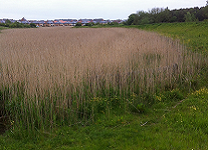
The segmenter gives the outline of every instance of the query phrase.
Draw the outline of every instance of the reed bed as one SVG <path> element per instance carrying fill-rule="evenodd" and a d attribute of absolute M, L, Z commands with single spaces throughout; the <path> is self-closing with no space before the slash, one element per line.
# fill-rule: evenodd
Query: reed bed
<path fill-rule="evenodd" d="M 9 116 L 10 120 L 14 120 L 18 126 L 23 126 L 28 129 L 51 127 L 58 124 L 67 124 L 71 125 L 77 122 L 93 120 L 95 115 L 94 104 L 90 103 L 101 97 L 108 99 L 114 96 L 120 96 L 124 99 L 123 103 L 128 104 L 128 97 L 134 93 L 139 95 L 145 93 L 153 93 L 160 89 L 173 88 L 179 83 L 186 82 L 190 86 L 192 77 L 205 62 L 199 54 L 189 52 L 178 42 L 151 32 L 142 31 L 135 29 L 113 28 L 89 29 L 76 29 L 65 27 L 55 27 L 53 28 L 23 29 L 11 29 L 2 31 L 0 35 L 0 79 L 2 100 Z"/>

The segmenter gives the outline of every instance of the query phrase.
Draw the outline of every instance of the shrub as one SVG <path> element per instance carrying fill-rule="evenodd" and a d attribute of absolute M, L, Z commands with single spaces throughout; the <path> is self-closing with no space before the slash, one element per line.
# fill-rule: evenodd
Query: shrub
<path fill-rule="evenodd" d="M 77 22 L 75 26 L 81 26 L 83 25 L 79 22 Z"/>
<path fill-rule="evenodd" d="M 30 23 L 30 27 L 32 28 L 36 28 L 36 24 L 34 23 Z"/>

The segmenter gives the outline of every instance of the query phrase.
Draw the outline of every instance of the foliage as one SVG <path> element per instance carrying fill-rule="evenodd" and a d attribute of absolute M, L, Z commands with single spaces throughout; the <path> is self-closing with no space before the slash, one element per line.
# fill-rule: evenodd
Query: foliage
<path fill-rule="evenodd" d="M 36 24 L 34 23 L 30 23 L 30 27 L 32 28 L 36 28 Z"/>
<path fill-rule="evenodd" d="M 5 22 L 5 24 L 11 24 L 11 21 L 7 19 Z"/>
<path fill-rule="evenodd" d="M 150 149 L 208 149 L 207 144 L 208 137 L 207 136 L 208 131 L 207 128 L 208 108 L 207 110 L 208 91 L 206 88 L 202 88 L 194 92 L 181 102 L 163 102 L 159 101 L 155 104 L 151 106 L 151 110 L 139 115 L 134 113 L 130 114 L 120 115 L 118 113 L 110 116 L 102 115 L 94 123 L 89 126 L 85 125 L 65 126 L 58 127 L 51 131 L 42 131 L 30 133 L 20 130 L 23 134 L 19 134 L 13 130 L 7 132 L 4 136 L 0 136 L 0 149 L 19 149 L 23 150 L 32 149 L 84 149 L 88 150 L 97 149 Z"/>
<path fill-rule="evenodd" d="M 77 22 L 75 26 L 77 27 L 78 25 L 78 27 L 83 25 L 81 24 L 83 23 Z"/>
<path fill-rule="evenodd" d="M 187 12 L 187 14 L 185 16 L 185 22 L 191 22 L 195 21 L 195 16 L 189 12 Z"/>
<path fill-rule="evenodd" d="M 94 23 L 92 22 L 88 23 L 86 23 L 85 26 L 89 26 L 90 27 L 94 25 Z"/>
<path fill-rule="evenodd" d="M 131 14 L 128 19 L 127 24 L 130 25 L 134 25 L 149 24 L 154 23 L 173 22 L 191 22 L 196 20 L 197 19 L 200 21 L 202 21 L 206 19 L 208 19 L 208 6 L 199 8 L 197 7 L 184 9 L 174 10 L 170 10 L 167 8 L 154 8 L 148 12 L 143 11 L 139 11 L 135 14 Z"/>
<path fill-rule="evenodd" d="M 134 19 L 138 16 L 135 14 L 131 14 L 128 19 L 127 24 L 130 25 L 134 25 L 134 21 L 137 19 Z"/>
<path fill-rule="evenodd" d="M 4 23 L 0 23 L 0 27 L 1 26 L 12 28 L 34 28 L 37 26 L 33 23 L 29 24 L 25 24 L 17 22 L 17 21 L 13 23 L 12 24 L 10 20 L 9 20 Z"/>
<path fill-rule="evenodd" d="M 208 32 L 208 21 L 206 20 L 205 20 L 201 22 L 192 22 L 174 23 L 170 23 L 150 24 L 146 25 L 130 26 L 125 26 L 127 27 L 131 27 L 146 30 L 157 32 L 163 35 L 170 37 L 174 39 L 179 39 L 183 45 L 184 44 L 189 47 L 187 48 L 193 51 L 202 53 L 207 54 L 208 52 L 208 46 L 207 42 Z"/>

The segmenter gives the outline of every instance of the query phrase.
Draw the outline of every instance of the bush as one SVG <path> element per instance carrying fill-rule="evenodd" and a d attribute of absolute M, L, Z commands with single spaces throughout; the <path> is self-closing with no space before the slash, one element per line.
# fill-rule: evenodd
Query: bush
<path fill-rule="evenodd" d="M 111 25 L 119 25 L 119 23 L 117 22 L 112 22 L 107 24 Z"/>
<path fill-rule="evenodd" d="M 32 28 L 36 28 L 36 24 L 34 23 L 30 23 L 30 27 Z"/>
<path fill-rule="evenodd" d="M 24 26 L 24 24 L 17 22 L 14 23 L 17 25 L 17 28 L 23 28 Z"/>
<path fill-rule="evenodd" d="M 7 24 L 11 24 L 11 21 L 7 19 L 5 22 Z"/>
<path fill-rule="evenodd" d="M 5 23 L 0 23 L 0 26 L 5 26 Z"/>
<path fill-rule="evenodd" d="M 30 28 L 31 26 L 27 24 L 24 25 L 23 23 L 16 22 L 14 23 L 5 23 L 7 24 L 3 23 L 0 23 L 0 27 L 1 26 L 12 28 Z M 34 26 L 33 23 L 32 26 Z M 35 27 L 36 27 L 36 26 L 35 25 Z"/>
<path fill-rule="evenodd" d="M 13 23 L 14 24 L 10 24 L 9 27 L 10 28 L 17 28 L 17 24 Z"/>
<path fill-rule="evenodd" d="M 24 27 L 25 28 L 30 28 L 30 25 L 29 24 L 25 24 Z"/>
<path fill-rule="evenodd" d="M 77 22 L 75 26 L 81 26 L 83 25 L 79 22 Z"/>
<path fill-rule="evenodd" d="M 11 24 L 7 23 L 6 22 L 5 27 L 9 27 L 9 25 Z"/>
<path fill-rule="evenodd" d="M 88 23 L 86 24 L 85 25 L 85 26 L 89 26 L 90 27 L 94 25 L 94 23 Z"/>

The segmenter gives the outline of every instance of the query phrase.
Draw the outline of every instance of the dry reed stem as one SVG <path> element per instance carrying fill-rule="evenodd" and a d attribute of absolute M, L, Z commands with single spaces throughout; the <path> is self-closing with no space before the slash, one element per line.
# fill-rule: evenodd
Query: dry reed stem
<path fill-rule="evenodd" d="M 129 73 L 136 72 L 140 74 L 140 79 L 143 81 L 145 77 L 148 82 L 141 82 L 142 86 L 152 87 L 155 84 L 153 79 L 152 72 L 155 70 L 168 70 L 168 67 L 177 64 L 181 69 L 183 60 L 183 49 L 178 42 L 175 42 L 165 37 L 162 37 L 155 33 L 148 32 L 135 29 L 113 28 L 89 29 L 75 29 L 64 27 L 55 27 L 53 28 L 23 29 L 14 29 L 4 30 L 0 36 L 0 44 L 1 84 L 11 86 L 15 84 L 19 81 L 24 83 L 25 93 L 28 95 L 43 95 L 47 90 L 52 93 L 55 88 L 60 88 L 62 92 L 62 96 L 66 95 L 67 92 L 71 90 L 76 93 L 76 86 L 82 87 L 80 82 L 84 79 L 88 79 L 90 85 L 96 90 L 99 86 L 98 81 L 103 78 L 106 82 L 106 87 L 108 87 L 110 83 L 115 83 L 119 82 L 120 87 L 124 87 Z M 171 80 L 169 71 L 165 74 L 160 73 L 157 80 L 165 80 L 165 78 Z M 69 85 L 69 83 L 73 85 L 73 90 Z"/>
<path fill-rule="evenodd" d="M 0 35 L 0 90 L 5 91 L 4 87 L 9 87 L 9 96 L 5 99 L 11 108 L 9 108 L 11 119 L 24 125 L 28 128 L 53 127 L 58 119 L 60 122 L 68 120 L 71 125 L 80 122 L 80 117 L 83 121 L 88 119 L 93 121 L 96 112 L 95 108 L 90 106 L 90 113 L 87 105 L 90 105 L 86 99 L 92 99 L 100 96 L 98 92 L 103 90 L 106 97 L 111 94 L 108 89 L 113 88 L 118 94 L 122 93 L 122 95 L 135 92 L 138 94 L 145 92 L 155 92 L 158 85 L 163 89 L 167 86 L 173 86 L 180 76 L 181 82 L 189 82 L 192 76 L 203 63 L 208 63 L 198 54 L 194 54 L 184 50 L 185 48 L 178 41 L 174 41 L 166 37 L 163 37 L 155 33 L 148 32 L 135 29 L 113 28 L 89 29 L 74 29 L 66 27 L 54 27 L 52 28 L 24 29 L 11 29 L 2 31 Z M 89 112 L 92 117 L 89 118 Z"/>

